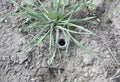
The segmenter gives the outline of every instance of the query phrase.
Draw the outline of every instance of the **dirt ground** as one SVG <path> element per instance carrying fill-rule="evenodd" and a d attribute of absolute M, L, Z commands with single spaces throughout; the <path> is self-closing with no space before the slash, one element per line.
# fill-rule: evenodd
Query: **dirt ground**
<path fill-rule="evenodd" d="M 105 5 L 101 8 L 98 8 L 96 14 L 98 17 L 95 21 L 94 20 L 95 24 L 87 24 L 86 27 L 96 33 L 96 36 L 74 36 L 78 39 L 79 39 L 82 44 L 86 46 L 90 49 L 97 55 L 102 59 L 95 59 L 75 45 L 71 43 L 71 45 L 69 49 L 68 57 L 63 61 L 59 61 L 56 59 L 54 65 L 48 68 L 47 61 L 50 56 L 48 50 L 48 42 L 44 41 L 40 46 L 27 55 L 22 55 L 20 54 L 25 44 L 27 44 L 29 36 L 31 36 L 36 33 L 31 31 L 28 37 L 24 34 L 20 32 L 19 28 L 22 23 L 22 20 L 26 17 L 20 17 L 18 16 L 14 17 L 10 17 L 0 18 L 0 82 L 120 82 L 120 26 L 119 28 L 120 22 L 120 1 L 118 0 L 99 0 Z M 0 0 L 0 15 L 2 15 L 9 12 L 16 12 L 18 8 L 13 6 L 10 2 L 10 0 Z M 22 4 L 22 1 L 17 1 Z"/>

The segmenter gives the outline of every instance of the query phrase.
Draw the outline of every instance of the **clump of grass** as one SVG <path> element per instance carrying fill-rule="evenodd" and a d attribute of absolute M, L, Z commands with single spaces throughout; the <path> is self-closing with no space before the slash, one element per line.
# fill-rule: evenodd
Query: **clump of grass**
<path fill-rule="evenodd" d="M 65 51 L 65 54 L 67 54 L 70 42 L 71 41 L 72 41 L 78 46 L 84 50 L 91 55 L 95 56 L 92 52 L 81 44 L 78 40 L 73 37 L 73 35 L 77 35 L 82 34 L 87 35 L 94 34 L 94 33 L 87 29 L 82 26 L 76 24 L 76 22 L 79 23 L 84 21 L 85 22 L 90 20 L 94 18 L 94 17 L 77 18 L 73 18 L 73 15 L 77 13 L 83 6 L 84 5 L 83 0 L 81 0 L 76 3 L 72 5 L 68 5 L 71 0 L 48 0 L 46 4 L 44 4 L 39 0 L 36 1 L 40 4 L 35 4 L 33 3 L 29 0 L 24 0 L 24 1 L 28 6 L 25 7 L 20 5 L 14 1 L 11 1 L 15 4 L 20 8 L 22 12 L 20 13 L 24 14 L 23 13 L 28 16 L 28 19 L 34 19 L 34 21 L 30 24 L 22 29 L 25 30 L 30 30 L 35 28 L 39 30 L 39 31 L 31 40 L 27 45 L 25 48 L 25 52 L 29 52 L 30 51 L 34 48 L 38 46 L 42 43 L 42 41 L 49 37 L 49 53 L 51 54 L 51 58 L 49 59 L 48 64 L 50 65 L 52 64 L 57 53 L 58 48 L 54 45 L 56 45 L 58 40 L 60 36 L 61 31 L 64 35 L 67 43 Z M 74 28 L 78 30 L 79 31 L 72 30 L 70 30 Z M 32 47 L 29 47 L 29 45 L 32 45 Z M 34 11 L 33 7 L 36 8 Z"/>

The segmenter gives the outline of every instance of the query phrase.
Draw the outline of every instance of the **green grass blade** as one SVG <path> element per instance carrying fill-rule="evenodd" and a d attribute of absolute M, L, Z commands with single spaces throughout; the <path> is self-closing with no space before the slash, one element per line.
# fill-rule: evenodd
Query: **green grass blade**
<path fill-rule="evenodd" d="M 32 17 L 39 20 L 40 19 L 40 15 L 38 13 L 31 9 L 26 7 L 24 7 L 20 5 L 14 1 L 12 0 L 13 3 L 19 7 L 25 12 Z"/>
<path fill-rule="evenodd" d="M 53 63 L 54 59 L 56 55 L 57 48 L 55 48 L 54 50 L 53 48 L 53 52 L 52 56 L 48 61 L 48 65 L 54 64 Z M 56 29 L 56 45 L 57 43 L 57 42 L 59 38 L 59 29 Z"/>
<path fill-rule="evenodd" d="M 37 36 L 41 34 L 41 32 L 39 32 L 35 37 L 34 36 L 31 42 L 25 46 L 24 51 L 24 53 L 28 53 L 30 51 L 34 48 L 38 46 L 47 36 L 50 32 L 49 30 L 45 35 L 41 36 L 38 41 L 34 44 L 32 45 L 34 46 L 29 47 L 29 44 L 33 42 L 37 39 L 38 39 L 39 36 Z"/>
<path fill-rule="evenodd" d="M 80 0 L 76 6 L 74 6 L 76 7 L 72 9 L 73 11 L 69 17 L 67 21 L 69 21 L 73 15 L 75 13 L 76 13 L 77 8 L 82 4 L 83 0 Z"/>
<path fill-rule="evenodd" d="M 52 50 L 54 51 L 53 52 L 52 56 L 48 61 L 48 65 L 51 65 L 53 62 L 56 54 L 57 48 L 56 48 Z M 56 29 L 56 39 L 55 40 L 57 45 L 57 42 L 59 38 L 59 29 Z"/>
<path fill-rule="evenodd" d="M 53 32 L 53 25 L 51 25 L 50 32 L 50 37 L 49 41 L 50 39 L 49 44 L 49 51 L 51 55 L 52 53 L 52 46 L 54 45 L 54 41 Z"/>
<path fill-rule="evenodd" d="M 57 26 L 57 28 L 58 28 L 65 31 L 77 34 L 80 34 L 80 32 L 73 31 L 62 27 L 61 26 Z"/>
<path fill-rule="evenodd" d="M 65 10 L 65 5 L 66 7 L 65 2 L 64 0 L 62 0 L 61 3 L 60 14 L 61 12 L 63 17 Z M 68 1 L 66 1 L 66 2 L 67 2 Z"/>
<path fill-rule="evenodd" d="M 66 1 L 62 0 L 63 4 L 62 5 L 62 11 L 61 9 L 62 14 L 65 14 L 65 10 L 67 10 L 66 7 L 70 1 L 71 0 L 64 0 Z"/>
<path fill-rule="evenodd" d="M 56 54 L 57 48 L 55 48 L 54 50 L 53 48 L 53 53 L 51 58 L 48 60 L 48 64 L 51 65 L 53 62 Z M 57 41 L 55 43 L 57 44 L 59 37 L 59 29 L 56 28 L 55 31 L 56 29 L 56 37 L 55 41 Z"/>
<path fill-rule="evenodd" d="M 51 63 L 52 65 L 56 54 L 56 47 L 53 51 L 52 57 L 47 61 L 49 62 L 47 62 L 50 67 Z"/>
<path fill-rule="evenodd" d="M 92 19 L 96 17 L 84 17 L 86 18 L 76 19 L 71 19 L 70 22 L 79 22 L 77 23 L 83 22 L 87 22 Z"/>
<path fill-rule="evenodd" d="M 84 31 L 89 33 L 95 35 L 93 32 L 83 27 L 72 23 L 68 23 L 69 26 L 79 28 L 77 29 L 84 30 Z"/>
<path fill-rule="evenodd" d="M 41 2 L 40 0 L 36 0 L 40 3 L 42 10 L 45 10 L 43 11 L 47 14 L 49 14 L 49 13 L 45 7 Z"/>
<path fill-rule="evenodd" d="M 44 17 L 48 20 L 51 21 L 51 20 L 47 14 L 43 13 Z"/>
<path fill-rule="evenodd" d="M 41 37 L 40 38 L 33 46 L 29 47 L 28 47 L 30 43 L 25 47 L 23 52 L 25 53 L 25 54 L 29 52 L 34 48 L 36 47 L 46 38 L 50 31 L 49 30 L 46 34 Z M 38 38 L 38 35 L 35 35 L 37 36 L 33 38 L 31 42 L 33 42 L 37 39 L 35 38 Z"/>
<path fill-rule="evenodd" d="M 53 0 L 53 8 L 56 13 L 57 10 L 57 6 L 58 0 Z"/>
<path fill-rule="evenodd" d="M 63 17 L 59 21 L 63 20 L 65 18 L 68 17 L 67 20 L 65 21 L 64 27 L 71 19 L 72 16 L 73 16 L 73 14 L 75 14 L 78 7 L 82 4 L 83 0 L 80 0 L 77 5 L 75 6 L 75 8 L 72 9 L 72 11 L 71 11 Z M 69 16 L 69 17 L 68 16 Z"/>
<path fill-rule="evenodd" d="M 41 36 L 44 30 L 44 28 L 36 34 L 25 47 L 26 48 L 37 40 L 40 36 L 40 34 Z"/>
<path fill-rule="evenodd" d="M 62 4 L 62 0 L 53 0 L 53 9 L 56 16 L 56 20 L 59 19 L 61 6 Z"/>
<path fill-rule="evenodd" d="M 100 58 L 96 55 L 90 50 L 86 47 L 84 46 L 78 41 L 70 35 L 72 39 L 75 43 L 75 44 L 85 51 L 92 56 L 96 58 Z"/>
<path fill-rule="evenodd" d="M 69 29 L 63 28 L 65 27 L 58 26 L 56 27 L 67 32 L 73 33 L 76 34 L 81 34 L 90 35 L 92 33 L 85 32 L 81 32 L 73 31 Z"/>
<path fill-rule="evenodd" d="M 74 10 L 74 13 L 78 12 L 83 6 L 84 4 L 84 0 L 80 0 L 80 1 L 66 8 L 66 10 Z"/>
<path fill-rule="evenodd" d="M 59 13 L 60 5 L 61 7 L 61 1 L 63 0 L 55 0 L 58 1 L 57 4 L 56 13 Z"/>
<path fill-rule="evenodd" d="M 41 7 L 46 13 L 41 14 L 39 13 L 40 16 L 43 17 L 47 18 L 49 20 L 51 19 L 45 14 L 47 13 L 48 15 L 48 12 L 45 8 L 43 4 L 38 0 L 40 3 L 42 7 L 35 5 L 29 0 L 24 0 L 24 1 L 26 4 L 34 6 L 41 10 Z"/>
<path fill-rule="evenodd" d="M 35 22 L 27 26 L 22 27 L 22 29 L 26 31 L 26 30 L 31 29 L 36 27 L 40 22 Z"/>
<path fill-rule="evenodd" d="M 60 20 L 59 18 L 59 22 L 71 15 L 73 11 L 68 12 L 65 16 L 63 16 Z"/>
<path fill-rule="evenodd" d="M 27 14 L 36 19 L 40 20 L 40 15 L 33 10 L 29 8 L 26 8 L 21 6 L 22 10 L 26 12 Z"/>
<path fill-rule="evenodd" d="M 37 46 L 47 37 L 50 32 L 50 29 L 46 34 L 41 37 L 35 45 L 36 46 Z"/>

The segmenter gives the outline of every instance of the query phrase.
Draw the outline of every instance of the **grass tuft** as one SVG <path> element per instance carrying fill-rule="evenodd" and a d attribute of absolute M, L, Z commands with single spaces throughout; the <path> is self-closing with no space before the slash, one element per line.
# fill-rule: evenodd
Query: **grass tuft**
<path fill-rule="evenodd" d="M 52 3 L 51 0 L 48 0 L 46 4 L 44 4 L 39 0 L 36 1 L 40 4 L 35 4 L 29 0 L 24 0 L 24 3 L 28 5 L 28 6 L 25 7 L 20 5 L 16 2 L 13 0 L 12 0 L 13 4 L 17 5 L 21 10 L 21 13 L 25 14 L 30 19 L 34 19 L 33 23 L 21 29 L 26 30 L 30 30 L 34 28 L 38 29 L 39 31 L 31 40 L 27 45 L 26 44 L 25 51 L 26 53 L 30 51 L 34 48 L 40 45 L 44 39 L 45 40 L 48 36 L 49 38 L 49 51 L 51 55 L 51 57 L 48 62 L 49 65 L 53 64 L 55 58 L 57 53 L 57 51 L 61 51 L 55 46 L 58 42 L 57 42 L 60 36 L 60 33 L 64 34 L 65 38 L 67 43 L 65 51 L 65 55 L 67 54 L 69 47 L 71 39 L 76 45 L 77 45 L 84 50 L 89 54 L 93 56 L 97 57 L 97 56 L 93 54 L 90 50 L 82 45 L 79 41 L 75 39 L 72 35 L 80 35 L 78 34 L 91 35 L 91 34 L 96 35 L 93 32 L 87 29 L 82 26 L 75 24 L 78 23 L 83 22 L 87 22 L 94 18 L 94 17 L 76 18 L 74 20 L 73 15 L 75 14 L 82 8 L 83 8 L 84 3 L 83 0 L 80 0 L 76 3 L 71 6 L 71 4 L 69 7 L 69 4 L 70 0 L 52 0 Z M 76 31 L 71 29 L 74 28 L 78 30 Z M 32 45 L 32 47 L 29 46 Z M 18 14 L 20 13 L 15 13 Z M 33 8 L 34 6 L 34 10 Z M 69 13 L 66 13 L 67 12 Z"/>

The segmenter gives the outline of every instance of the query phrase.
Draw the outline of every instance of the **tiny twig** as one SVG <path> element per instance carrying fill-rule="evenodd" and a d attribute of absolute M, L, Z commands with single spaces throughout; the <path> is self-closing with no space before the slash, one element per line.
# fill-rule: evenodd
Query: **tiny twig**
<path fill-rule="evenodd" d="M 117 64 L 118 65 L 120 65 L 119 61 L 117 59 L 108 45 L 104 39 L 103 42 L 105 46 L 106 46 L 112 57 Z"/>
<path fill-rule="evenodd" d="M 120 75 L 110 78 L 112 80 L 120 77 Z"/>
<path fill-rule="evenodd" d="M 110 48 L 107 46 L 107 48 L 112 56 L 115 62 L 119 65 L 120 65 L 119 61 L 117 59 Z"/>
<path fill-rule="evenodd" d="M 110 79 L 112 79 L 110 80 L 116 79 L 120 77 L 120 69 L 118 70 L 117 71 Z"/>

